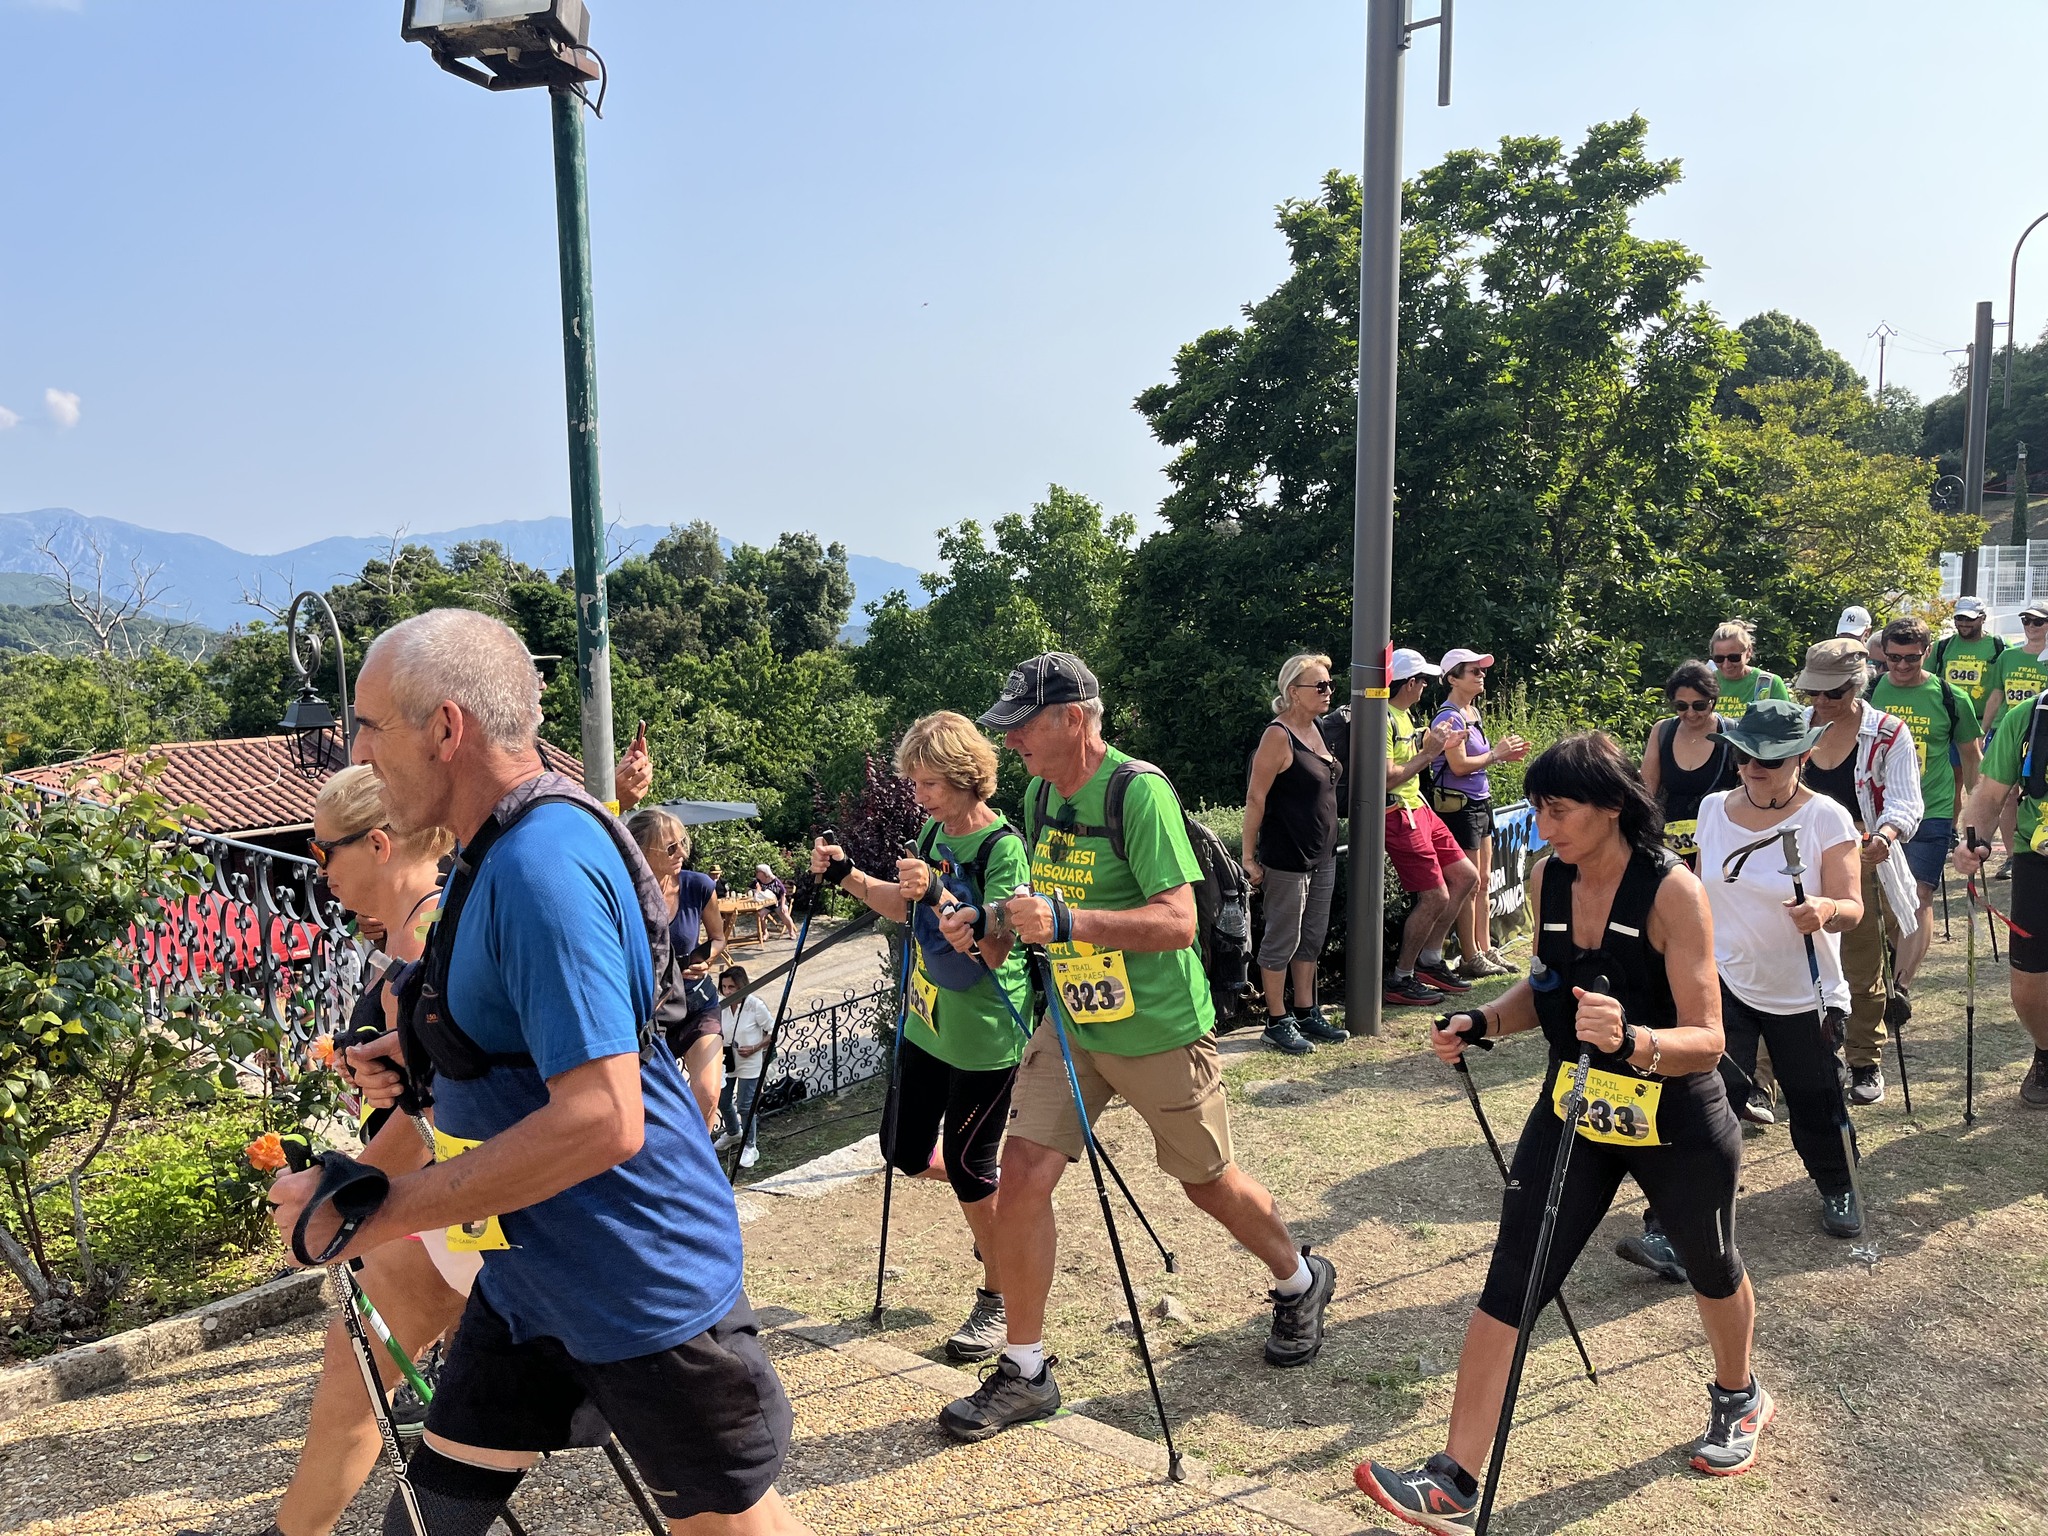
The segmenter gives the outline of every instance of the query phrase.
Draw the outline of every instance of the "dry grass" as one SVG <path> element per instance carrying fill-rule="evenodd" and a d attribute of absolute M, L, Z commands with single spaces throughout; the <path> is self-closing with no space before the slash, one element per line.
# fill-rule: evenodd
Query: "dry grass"
<path fill-rule="evenodd" d="M 1885 1104 L 1857 1112 L 1867 1183 L 1885 1256 L 1871 1273 L 1818 1229 L 1817 1200 L 1782 1127 L 1747 1141 L 1738 1237 L 1759 1292 L 1757 1368 L 1781 1404 L 1760 1469 L 1744 1479 L 1706 1479 L 1687 1470 L 1682 1450 L 1703 1424 L 1709 1359 L 1690 1296 L 1612 1258 L 1612 1242 L 1639 1221 L 1639 1197 L 1619 1202 L 1566 1288 L 1602 1379 L 1591 1387 L 1551 1313 L 1537 1335 L 1495 1529 L 1500 1532 L 1749 1531 L 1840 1533 L 2048 1532 L 2042 1497 L 2048 1445 L 2048 1119 L 2016 1100 L 2027 1044 L 2004 998 L 2004 967 L 1980 964 L 1977 1124 L 1962 1127 L 1962 927 L 1935 945 L 1908 1040 L 1916 1116 L 1906 1116 L 1895 1080 Z M 1183 1271 L 1170 1277 L 1119 1203 L 1126 1250 L 1145 1299 L 1174 1294 L 1194 1320 L 1152 1325 L 1162 1384 L 1183 1446 L 1223 1468 L 1338 1504 L 1369 1524 L 1374 1512 L 1351 1487 L 1351 1467 L 1363 1454 L 1408 1464 L 1441 1447 L 1464 1323 L 1484 1277 L 1499 1186 L 1455 1079 L 1418 1048 L 1420 1019 L 1402 1018 L 1389 1035 L 1289 1061 L 1232 1036 L 1226 1065 L 1240 1162 L 1272 1188 L 1300 1238 L 1333 1257 L 1341 1277 L 1324 1354 L 1308 1369 L 1280 1374 L 1262 1365 L 1266 1276 L 1151 1166 L 1143 1125 L 1123 1109 L 1107 1116 L 1103 1137 Z M 1123 1312 L 1091 1184 L 1080 1166 L 1059 1191 L 1062 1249 L 1047 1331 L 1072 1406 L 1139 1434 L 1158 1435 L 1136 1353 L 1115 1326 Z M 755 1297 L 834 1319 L 864 1318 L 872 1301 L 879 1181 L 821 1202 L 786 1202 L 747 1231 Z M 885 1338 L 930 1355 L 964 1312 L 975 1273 L 964 1225 L 943 1184 L 898 1184 Z M 1538 1048 L 1518 1041 L 1475 1065 L 1497 1133 L 1511 1141 L 1535 1095 Z"/>

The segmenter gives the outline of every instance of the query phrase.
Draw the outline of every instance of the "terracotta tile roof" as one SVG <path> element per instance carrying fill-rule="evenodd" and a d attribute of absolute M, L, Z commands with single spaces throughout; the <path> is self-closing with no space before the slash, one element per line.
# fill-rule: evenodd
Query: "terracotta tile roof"
<path fill-rule="evenodd" d="M 199 805 L 204 813 L 198 818 L 208 830 L 232 837 L 311 829 L 314 801 L 329 773 L 310 781 L 293 764 L 290 737 L 270 736 L 162 744 L 131 752 L 114 750 L 65 763 L 18 771 L 17 777 L 62 790 L 81 773 L 97 776 L 110 772 L 125 778 L 136 774 L 144 762 L 161 757 L 166 765 L 156 784 L 172 801 Z M 560 771 L 580 777 L 580 760 L 549 746 L 546 760 Z"/>

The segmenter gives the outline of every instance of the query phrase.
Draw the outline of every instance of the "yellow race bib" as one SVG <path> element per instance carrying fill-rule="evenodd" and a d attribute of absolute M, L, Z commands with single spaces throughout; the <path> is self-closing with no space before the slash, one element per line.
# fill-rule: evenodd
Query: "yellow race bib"
<path fill-rule="evenodd" d="M 936 1033 L 935 1014 L 936 1008 L 937 984 L 926 975 L 920 958 L 913 970 L 908 1004 L 910 1012 Z"/>
<path fill-rule="evenodd" d="M 510 1249 L 511 1245 L 504 1235 L 498 1217 L 492 1216 L 477 1222 L 451 1226 L 444 1230 L 450 1252 L 471 1253 Z M 455 1138 L 435 1127 L 434 1136 L 436 1161 L 446 1161 L 480 1145 L 479 1141 Z"/>
<path fill-rule="evenodd" d="M 1129 975 L 1122 952 L 1113 950 L 1098 950 L 1091 953 L 1052 959 L 1052 970 L 1062 1003 L 1072 1021 L 1077 1025 L 1115 1022 L 1132 1017 L 1135 1011 Z"/>
<path fill-rule="evenodd" d="M 1651 1146 L 1659 1144 L 1656 1119 L 1663 1083 L 1596 1069 L 1589 1070 L 1586 1089 L 1587 1105 L 1577 1127 L 1577 1134 L 1591 1141 L 1622 1146 Z M 1553 1108 L 1562 1121 L 1577 1066 L 1572 1062 L 1560 1062 L 1553 1090 Z"/>
<path fill-rule="evenodd" d="M 1691 859 L 1696 857 L 1698 852 L 1696 840 L 1697 819 L 1669 821 L 1665 822 L 1665 844 L 1670 851 L 1684 858 Z"/>

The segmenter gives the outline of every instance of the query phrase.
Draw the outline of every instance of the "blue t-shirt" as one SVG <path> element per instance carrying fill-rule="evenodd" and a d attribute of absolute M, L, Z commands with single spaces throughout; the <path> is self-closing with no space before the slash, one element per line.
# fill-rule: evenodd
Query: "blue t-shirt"
<path fill-rule="evenodd" d="M 639 1052 L 638 1026 L 653 1010 L 652 958 L 632 881 L 604 829 L 576 805 L 553 803 L 529 811 L 487 854 L 462 914 L 450 965 L 449 1004 L 463 1031 L 487 1052 L 531 1054 L 536 1067 L 494 1067 L 478 1080 L 435 1083 L 437 1128 L 473 1143 L 497 1135 L 547 1103 L 546 1079 L 598 1058 Z M 499 1216 L 509 1249 L 487 1251 L 478 1284 L 517 1340 L 553 1336 L 578 1360 L 599 1364 L 655 1353 L 700 1335 L 727 1312 L 741 1295 L 742 1251 L 736 1209 L 696 1104 L 666 1045 L 656 1039 L 641 1071 L 645 1140 L 636 1156 L 543 1202 Z"/>
<path fill-rule="evenodd" d="M 672 947 L 679 958 L 695 949 L 702 935 L 702 918 L 704 910 L 715 897 L 714 883 L 708 875 L 694 870 L 685 869 L 679 872 L 677 908 L 671 919 L 670 926 Z"/>

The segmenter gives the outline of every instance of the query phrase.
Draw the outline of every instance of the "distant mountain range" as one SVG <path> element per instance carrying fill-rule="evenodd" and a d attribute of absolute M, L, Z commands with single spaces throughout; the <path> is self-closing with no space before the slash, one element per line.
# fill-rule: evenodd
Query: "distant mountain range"
<path fill-rule="evenodd" d="M 49 601 L 26 595 L 33 589 L 5 577 L 5 572 L 47 577 L 52 566 L 40 547 L 47 543 L 78 570 L 89 570 L 95 547 L 105 556 L 109 590 L 124 590 L 132 563 L 158 567 L 163 596 L 151 605 L 153 612 L 220 630 L 264 616 L 243 601 L 243 592 L 261 589 L 268 600 L 282 601 L 301 588 L 322 589 L 354 579 L 368 560 L 388 554 L 389 538 L 337 536 L 273 555 L 248 554 L 201 535 L 157 531 L 110 518 L 84 516 L 66 508 L 0 514 L 0 593 L 17 590 L 22 596 L 0 596 L 0 602 Z M 429 546 L 441 554 L 462 542 L 494 540 L 517 560 L 555 572 L 572 564 L 572 540 L 567 517 L 476 525 L 431 533 L 405 533 L 403 543 Z M 915 606 L 926 601 L 914 567 L 869 556 L 849 555 L 848 568 L 856 589 L 849 639 L 863 631 L 865 605 L 901 588 Z M 660 525 L 631 525 L 611 530 L 612 552 L 645 553 L 670 530 Z"/>

